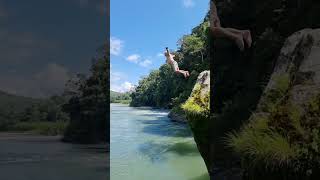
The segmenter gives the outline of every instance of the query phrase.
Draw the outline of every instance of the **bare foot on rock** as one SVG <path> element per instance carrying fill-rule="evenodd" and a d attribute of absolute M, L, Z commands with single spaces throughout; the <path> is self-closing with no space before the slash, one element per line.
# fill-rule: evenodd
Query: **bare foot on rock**
<path fill-rule="evenodd" d="M 237 35 L 235 39 L 235 41 L 241 52 L 242 51 L 244 50 L 244 45 L 243 36 L 241 35 Z"/>
<path fill-rule="evenodd" d="M 245 30 L 243 33 L 244 40 L 245 40 L 249 48 L 251 47 L 252 43 L 252 39 L 251 34 L 249 30 Z"/>
<path fill-rule="evenodd" d="M 183 77 L 187 78 L 188 76 L 186 72 L 182 74 L 185 76 Z"/>

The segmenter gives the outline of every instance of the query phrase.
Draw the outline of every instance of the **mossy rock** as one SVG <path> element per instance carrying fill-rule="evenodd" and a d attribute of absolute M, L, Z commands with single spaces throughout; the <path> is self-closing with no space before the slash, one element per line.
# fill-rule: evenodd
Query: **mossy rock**
<path fill-rule="evenodd" d="M 204 71 L 199 75 L 195 85 L 190 96 L 184 104 L 182 104 L 182 109 L 186 112 L 188 121 L 191 127 L 192 128 L 196 131 L 198 131 L 197 128 L 200 124 L 204 124 L 208 123 L 210 112 L 210 71 Z"/>
<path fill-rule="evenodd" d="M 195 84 L 191 94 L 187 101 L 183 105 L 182 103 L 182 108 L 185 112 L 187 117 L 188 124 L 189 124 L 193 133 L 195 141 L 196 141 L 198 149 L 200 153 L 203 157 L 208 168 L 209 166 L 209 162 L 207 157 L 208 153 L 208 149 L 206 148 L 209 144 L 209 138 L 208 133 L 209 135 L 210 107 L 210 71 L 205 71 L 200 73 Z"/>
<path fill-rule="evenodd" d="M 294 34 L 288 38 L 277 61 L 274 71 L 260 101 L 257 109 L 250 118 L 248 123 L 245 124 L 239 132 L 234 133 L 230 133 L 226 139 L 228 145 L 242 158 L 244 163 L 243 167 L 253 174 L 250 175 L 257 178 L 261 176 L 261 172 L 266 174 L 266 178 L 279 179 L 319 179 L 320 165 L 320 107 L 320 70 L 311 64 L 320 64 L 318 45 L 320 41 L 320 29 L 305 29 Z M 259 171 L 260 175 L 253 173 Z M 301 76 L 307 77 L 309 78 L 301 78 Z"/>

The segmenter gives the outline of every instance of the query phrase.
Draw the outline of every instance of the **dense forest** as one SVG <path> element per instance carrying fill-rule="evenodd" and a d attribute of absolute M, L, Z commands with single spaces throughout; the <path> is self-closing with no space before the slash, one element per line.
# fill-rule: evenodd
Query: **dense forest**
<path fill-rule="evenodd" d="M 184 69 L 190 71 L 190 76 L 187 80 L 181 75 L 177 75 L 168 64 L 164 64 L 158 69 L 153 71 L 147 76 L 142 78 L 139 83 L 134 92 L 131 94 L 132 100 L 130 104 L 132 106 L 147 106 L 168 108 L 172 108 L 178 112 L 181 112 L 180 105 L 185 102 L 190 95 L 198 75 L 204 70 L 208 70 L 210 62 L 209 61 L 207 51 L 208 43 L 208 29 L 209 25 L 208 21 L 208 17 L 206 17 L 201 24 L 193 29 L 191 34 L 183 36 L 178 42 L 179 47 L 177 51 L 174 52 L 176 61 L 178 62 L 180 69 Z"/>
<path fill-rule="evenodd" d="M 35 133 L 49 135 L 53 135 L 62 134 L 66 126 L 69 119 L 68 115 L 64 112 L 62 110 L 61 106 L 66 102 L 66 98 L 62 96 L 53 96 L 46 99 L 39 99 L 17 96 L 8 94 L 4 92 L 0 92 L 1 105 L 0 118 L 0 131 L 30 131 Z"/>
<path fill-rule="evenodd" d="M 114 103 L 129 104 L 131 101 L 130 92 L 120 93 L 121 92 L 110 91 L 110 103 Z"/>

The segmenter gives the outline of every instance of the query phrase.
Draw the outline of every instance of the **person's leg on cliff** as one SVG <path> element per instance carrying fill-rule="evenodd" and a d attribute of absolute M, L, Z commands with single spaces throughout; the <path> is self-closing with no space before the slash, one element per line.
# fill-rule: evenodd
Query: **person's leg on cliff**
<path fill-rule="evenodd" d="M 186 79 L 188 76 L 188 75 L 185 71 L 178 69 L 180 68 L 176 65 L 174 65 L 174 70 L 176 74 L 183 74 Z"/>
<path fill-rule="evenodd" d="M 210 1 L 210 28 L 213 35 L 213 37 L 219 38 L 224 37 L 228 38 L 234 41 L 242 52 L 244 50 L 244 46 L 243 35 L 240 33 L 234 33 L 230 31 L 225 28 L 221 27 L 220 19 L 219 18 L 217 13 L 217 9 L 214 2 L 212 1 Z"/>
<path fill-rule="evenodd" d="M 232 28 L 224 28 L 233 33 L 240 34 L 242 35 L 248 46 L 250 48 L 252 43 L 252 39 L 250 30 L 240 30 Z"/>
<path fill-rule="evenodd" d="M 187 73 L 185 74 L 189 77 L 190 76 L 189 71 L 181 70 L 179 71 L 181 71 L 185 73 Z"/>
<path fill-rule="evenodd" d="M 242 34 L 233 33 L 229 31 L 225 28 L 217 27 L 212 27 L 211 30 L 214 37 L 220 38 L 225 37 L 234 41 L 241 51 L 245 50 L 244 49 L 244 42 L 243 38 L 244 39 Z"/>
<path fill-rule="evenodd" d="M 176 75 L 177 74 L 182 74 L 186 79 L 188 77 L 186 72 L 185 72 L 181 70 L 175 70 Z"/>

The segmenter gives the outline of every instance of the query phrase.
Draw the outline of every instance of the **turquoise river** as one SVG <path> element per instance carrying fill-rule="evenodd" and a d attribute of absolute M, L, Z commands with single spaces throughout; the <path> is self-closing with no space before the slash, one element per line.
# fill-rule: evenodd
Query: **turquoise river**
<path fill-rule="evenodd" d="M 209 180 L 204 162 L 198 151 L 190 130 L 186 124 L 172 122 L 167 116 L 169 111 L 163 110 L 158 110 L 146 107 L 142 108 L 133 108 L 126 105 L 115 104 L 111 104 L 111 132 L 110 155 L 111 180 Z"/>

